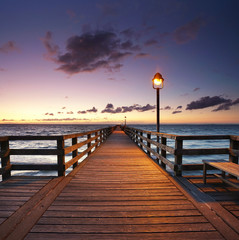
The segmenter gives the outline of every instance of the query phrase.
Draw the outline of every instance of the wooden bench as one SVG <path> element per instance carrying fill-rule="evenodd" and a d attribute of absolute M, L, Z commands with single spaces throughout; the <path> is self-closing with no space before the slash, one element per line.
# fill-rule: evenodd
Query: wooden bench
<path fill-rule="evenodd" d="M 222 173 L 221 175 L 217 174 L 212 174 L 215 176 L 219 178 L 224 182 L 238 189 L 239 189 L 239 185 L 227 179 L 226 178 L 226 173 L 236 177 L 239 177 L 239 165 L 235 163 L 226 161 L 224 160 L 203 160 L 203 180 L 205 185 L 206 183 L 207 171 L 207 167 L 210 166 L 214 168 L 222 171 Z"/>

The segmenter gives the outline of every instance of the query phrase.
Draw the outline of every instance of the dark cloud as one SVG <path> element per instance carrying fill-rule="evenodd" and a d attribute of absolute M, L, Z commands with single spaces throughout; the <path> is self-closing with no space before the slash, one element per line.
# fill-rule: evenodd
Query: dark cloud
<path fill-rule="evenodd" d="M 58 112 L 58 114 L 63 114 L 63 112 Z"/>
<path fill-rule="evenodd" d="M 117 113 L 121 113 L 122 112 L 122 108 L 121 107 L 117 107 L 115 110 L 113 104 L 109 103 L 109 105 L 108 103 L 104 110 L 101 111 L 101 113 L 113 113 L 113 114 Z"/>
<path fill-rule="evenodd" d="M 92 113 L 92 112 L 96 113 L 98 110 L 94 107 L 91 109 L 87 110 L 87 112 Z"/>
<path fill-rule="evenodd" d="M 138 105 L 134 105 L 132 106 L 122 106 L 122 110 L 124 110 L 121 112 L 125 113 L 128 112 L 132 112 L 136 106 L 140 106 Z"/>
<path fill-rule="evenodd" d="M 114 104 L 109 103 L 104 110 L 101 111 L 101 113 L 123 113 L 130 112 L 134 111 L 134 110 L 139 112 L 143 112 L 155 109 L 155 105 L 152 105 L 148 104 L 144 106 L 142 106 L 138 104 L 137 104 L 130 106 L 126 106 L 118 107 L 115 109 L 113 105 Z"/>
<path fill-rule="evenodd" d="M 153 105 L 147 104 L 147 105 L 140 107 L 142 106 L 135 107 L 135 111 L 136 110 L 140 112 L 143 112 L 151 110 L 154 110 L 155 109 L 155 105 Z"/>
<path fill-rule="evenodd" d="M 230 110 L 231 107 L 235 105 L 239 104 L 239 99 L 238 97 L 235 101 L 229 100 L 229 101 L 218 106 L 216 109 L 212 110 L 213 112 L 225 110 Z"/>
<path fill-rule="evenodd" d="M 0 47 L 0 53 L 8 53 L 14 51 L 19 51 L 19 49 L 13 41 L 8 41 L 8 42 L 4 44 L 1 46 Z"/>
<path fill-rule="evenodd" d="M 94 113 L 98 111 L 94 106 L 92 109 L 85 110 L 76 112 L 79 114 L 93 113 L 94 111 Z"/>
<path fill-rule="evenodd" d="M 135 51 L 139 51 L 140 49 L 139 45 L 135 44 L 130 40 L 126 40 L 119 37 L 115 32 L 111 31 L 95 31 L 97 32 L 85 33 L 79 36 L 76 35 L 71 37 L 67 40 L 66 47 L 66 53 L 60 54 L 58 46 L 52 43 L 52 36 L 51 32 L 47 32 L 45 37 L 42 40 L 47 50 L 47 58 L 52 60 L 60 65 L 57 69 L 69 74 L 73 74 L 83 72 L 91 72 L 96 70 L 100 68 L 105 68 L 110 71 L 117 70 L 124 65 L 118 62 L 126 57 L 131 56 Z"/>
<path fill-rule="evenodd" d="M 182 106 L 181 105 L 177 107 L 176 110 L 178 109 L 182 109 Z"/>
<path fill-rule="evenodd" d="M 0 72 L 6 71 L 6 69 L 0 67 Z"/>
<path fill-rule="evenodd" d="M 171 110 L 171 107 L 169 106 L 167 106 L 163 109 L 166 110 Z"/>
<path fill-rule="evenodd" d="M 199 88 L 195 88 L 194 87 L 193 92 L 195 92 L 199 90 L 201 89 Z"/>
<path fill-rule="evenodd" d="M 171 113 L 174 114 L 182 113 L 182 111 L 176 111 L 178 110 L 174 111 Z"/>
<path fill-rule="evenodd" d="M 76 113 L 81 114 L 86 114 L 88 112 L 84 110 L 83 111 L 79 111 Z"/>
<path fill-rule="evenodd" d="M 54 114 L 52 113 L 45 113 L 44 115 L 54 116 Z"/>
<path fill-rule="evenodd" d="M 62 107 L 62 109 L 66 109 L 66 107 Z"/>
<path fill-rule="evenodd" d="M 173 39 L 179 44 L 183 44 L 188 42 L 196 38 L 200 29 L 205 23 L 205 22 L 202 18 L 198 17 L 196 18 L 190 22 L 176 29 L 173 34 Z"/>
<path fill-rule="evenodd" d="M 69 111 L 69 112 L 66 113 L 68 114 L 74 114 L 74 112 L 73 111 Z"/>
<path fill-rule="evenodd" d="M 196 101 L 192 101 L 191 103 L 187 104 L 186 110 L 202 109 L 214 106 L 221 104 L 229 103 L 231 101 L 230 99 L 226 99 L 220 96 L 213 96 L 215 97 L 205 96 L 207 97 L 203 97 Z"/>
<path fill-rule="evenodd" d="M 113 108 L 114 108 L 113 104 L 110 103 L 106 105 L 106 109 Z"/>

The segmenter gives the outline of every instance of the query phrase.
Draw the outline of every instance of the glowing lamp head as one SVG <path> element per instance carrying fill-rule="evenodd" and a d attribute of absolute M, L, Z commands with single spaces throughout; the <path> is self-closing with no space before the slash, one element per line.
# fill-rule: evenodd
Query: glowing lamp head
<path fill-rule="evenodd" d="M 161 74 L 160 73 L 156 73 L 153 79 L 152 80 L 153 88 L 156 89 L 162 89 L 163 87 L 164 80 Z"/>

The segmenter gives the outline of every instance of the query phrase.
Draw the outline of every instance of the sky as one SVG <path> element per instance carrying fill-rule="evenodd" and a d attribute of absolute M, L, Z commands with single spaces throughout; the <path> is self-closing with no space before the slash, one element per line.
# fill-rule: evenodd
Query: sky
<path fill-rule="evenodd" d="M 152 79 L 156 72 L 161 73 L 164 79 L 164 87 L 160 91 L 160 122 L 164 124 L 239 124 L 239 0 L 130 0 L 17 0 L 0 0 L 0 123 L 42 123 L 51 124 L 56 123 L 81 124 L 123 124 L 126 118 L 128 124 L 152 124 L 156 122 L 156 92 L 152 85 Z"/>

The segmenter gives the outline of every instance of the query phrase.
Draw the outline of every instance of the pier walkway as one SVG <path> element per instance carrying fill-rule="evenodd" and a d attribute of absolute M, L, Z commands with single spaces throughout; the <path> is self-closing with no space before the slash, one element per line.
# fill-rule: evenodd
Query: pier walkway
<path fill-rule="evenodd" d="M 100 239 L 116 239 L 120 240 L 129 239 L 145 240 L 150 239 L 176 239 L 239 239 L 238 232 L 210 207 L 210 203 L 194 197 L 170 175 L 163 170 L 135 145 L 126 134 L 117 128 L 103 145 L 94 152 L 84 161 L 65 177 L 59 177 L 52 179 L 47 177 L 31 178 L 12 177 L 0 184 L 0 239 Z"/>

